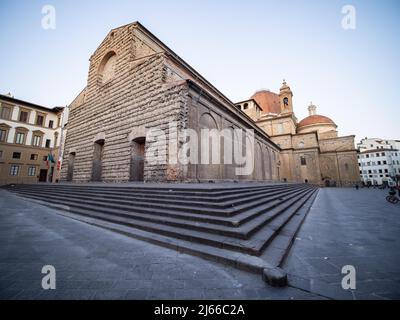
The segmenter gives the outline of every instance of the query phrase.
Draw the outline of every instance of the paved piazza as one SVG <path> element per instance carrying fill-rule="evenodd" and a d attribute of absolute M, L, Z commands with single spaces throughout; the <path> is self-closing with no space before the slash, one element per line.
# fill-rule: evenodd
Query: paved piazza
<path fill-rule="evenodd" d="M 284 267 L 289 273 L 290 287 L 279 289 L 270 287 L 263 283 L 260 276 L 252 274 L 133 239 L 58 215 L 57 211 L 22 199 L 1 189 L 0 191 L 0 299 L 307 299 L 400 299 L 400 204 L 394 205 L 385 202 L 386 191 L 370 189 L 321 189 L 317 199 L 299 233 Z M 357 289 L 352 292 L 341 289 L 341 267 L 352 264 L 357 270 Z M 54 265 L 57 273 L 57 290 L 45 291 L 41 288 L 41 268 L 45 265 Z"/>

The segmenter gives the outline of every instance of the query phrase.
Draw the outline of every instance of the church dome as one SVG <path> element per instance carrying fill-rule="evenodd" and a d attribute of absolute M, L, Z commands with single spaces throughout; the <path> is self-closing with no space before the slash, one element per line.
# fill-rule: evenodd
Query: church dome
<path fill-rule="evenodd" d="M 257 92 L 250 98 L 254 99 L 261 108 L 263 113 L 267 113 L 265 114 L 271 113 L 280 114 L 281 112 L 279 95 L 270 91 L 266 90 L 262 90 Z"/>
<path fill-rule="evenodd" d="M 336 126 L 336 125 L 333 120 L 325 116 L 319 115 L 311 115 L 299 122 L 298 127 L 299 128 L 300 128 L 313 125 L 318 125 L 323 124 L 332 125 Z"/>
<path fill-rule="evenodd" d="M 318 115 L 316 112 L 317 107 L 311 103 L 308 108 L 309 112 L 309 116 L 299 122 L 297 126 L 297 133 L 304 133 L 314 131 L 318 131 L 320 134 L 326 132 L 331 132 L 336 130 L 337 126 L 332 119 L 322 115 Z"/>

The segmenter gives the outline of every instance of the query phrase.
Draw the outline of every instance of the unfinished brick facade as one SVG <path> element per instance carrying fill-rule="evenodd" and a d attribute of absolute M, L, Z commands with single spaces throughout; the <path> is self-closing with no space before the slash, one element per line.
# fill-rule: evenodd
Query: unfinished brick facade
<path fill-rule="evenodd" d="M 132 180 L 132 174 L 135 170 L 131 165 L 143 166 L 143 181 L 178 181 L 239 180 L 279 180 L 279 149 L 259 127 L 216 89 L 140 24 L 134 23 L 112 30 L 91 57 L 87 86 L 70 106 L 68 129 L 65 145 L 62 169 L 62 181 L 85 182 L 94 180 L 95 171 L 100 170 L 101 182 L 126 182 Z M 143 141 L 149 128 L 160 129 L 167 133 L 167 144 L 179 144 L 175 129 L 170 129 L 170 123 L 177 123 L 177 128 L 190 128 L 196 130 L 203 128 L 218 129 L 231 128 L 255 130 L 256 147 L 254 156 L 256 170 L 249 176 L 237 176 L 231 165 L 173 164 L 161 164 L 153 159 L 160 150 L 160 143 L 155 136 L 154 141 Z M 168 159 L 177 156 L 165 150 Z M 140 154 L 135 154 L 143 147 L 143 160 Z"/>

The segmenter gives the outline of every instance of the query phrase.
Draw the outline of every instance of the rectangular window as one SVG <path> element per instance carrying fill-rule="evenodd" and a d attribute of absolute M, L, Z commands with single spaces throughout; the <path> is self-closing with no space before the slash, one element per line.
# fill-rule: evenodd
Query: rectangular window
<path fill-rule="evenodd" d="M 54 122 L 55 121 L 51 120 L 49 122 L 49 128 L 53 128 L 54 124 Z"/>
<path fill-rule="evenodd" d="M 36 125 L 41 126 L 43 126 L 44 122 L 44 116 L 40 114 L 38 114 L 36 118 Z"/>
<path fill-rule="evenodd" d="M 387 163 L 387 161 L 383 161 L 383 164 L 386 165 Z"/>
<path fill-rule="evenodd" d="M 13 152 L 13 154 L 12 158 L 15 159 L 21 159 L 21 153 L 19 152 Z"/>
<path fill-rule="evenodd" d="M 302 166 L 306 166 L 307 165 L 306 162 L 306 158 L 305 157 L 301 157 L 301 164 Z"/>
<path fill-rule="evenodd" d="M 366 158 L 369 158 L 369 154 L 368 155 L 367 153 Z"/>
<path fill-rule="evenodd" d="M 51 140 L 50 139 L 46 139 L 46 148 L 50 148 Z"/>
<path fill-rule="evenodd" d="M 20 167 L 19 165 L 11 165 L 10 170 L 10 175 L 13 176 L 18 176 Z"/>
<path fill-rule="evenodd" d="M 12 111 L 12 107 L 3 104 L 0 110 L 0 118 L 7 120 L 11 120 Z"/>
<path fill-rule="evenodd" d="M 22 122 L 27 123 L 28 121 L 28 117 L 29 113 L 26 111 L 21 111 L 19 117 L 19 121 Z"/>
<path fill-rule="evenodd" d="M 7 130 L 4 129 L 0 129 L 0 142 L 5 142 L 6 140 L 7 134 Z"/>
<path fill-rule="evenodd" d="M 20 132 L 17 132 L 16 134 L 16 138 L 15 143 L 18 144 L 24 144 L 25 134 Z"/>
<path fill-rule="evenodd" d="M 385 169 L 385 173 L 388 173 L 388 169 Z"/>
<path fill-rule="evenodd" d="M 36 174 L 36 167 L 29 167 L 28 170 L 28 176 L 35 176 Z"/>
<path fill-rule="evenodd" d="M 385 156 L 385 153 L 383 151 L 381 155 L 384 156 Z"/>
<path fill-rule="evenodd" d="M 35 135 L 33 138 L 33 140 L 32 145 L 35 146 L 39 147 L 41 143 L 41 136 L 39 136 Z"/>
<path fill-rule="evenodd" d="M 379 157 L 380 156 L 379 153 L 376 153 L 376 156 Z"/>
<path fill-rule="evenodd" d="M 43 161 L 47 161 L 47 156 L 43 156 Z"/>
<path fill-rule="evenodd" d="M 37 160 L 38 158 L 38 154 L 32 154 L 31 153 L 30 160 Z"/>
<path fill-rule="evenodd" d="M 0 160 L 3 156 L 3 152 L 4 151 L 0 150 Z"/>

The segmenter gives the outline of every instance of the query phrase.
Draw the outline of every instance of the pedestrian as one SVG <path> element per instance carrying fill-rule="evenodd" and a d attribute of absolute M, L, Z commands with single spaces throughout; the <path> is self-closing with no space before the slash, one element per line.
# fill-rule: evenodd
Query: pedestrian
<path fill-rule="evenodd" d="M 357 183 L 355 186 L 356 190 L 359 190 L 359 185 Z"/>

